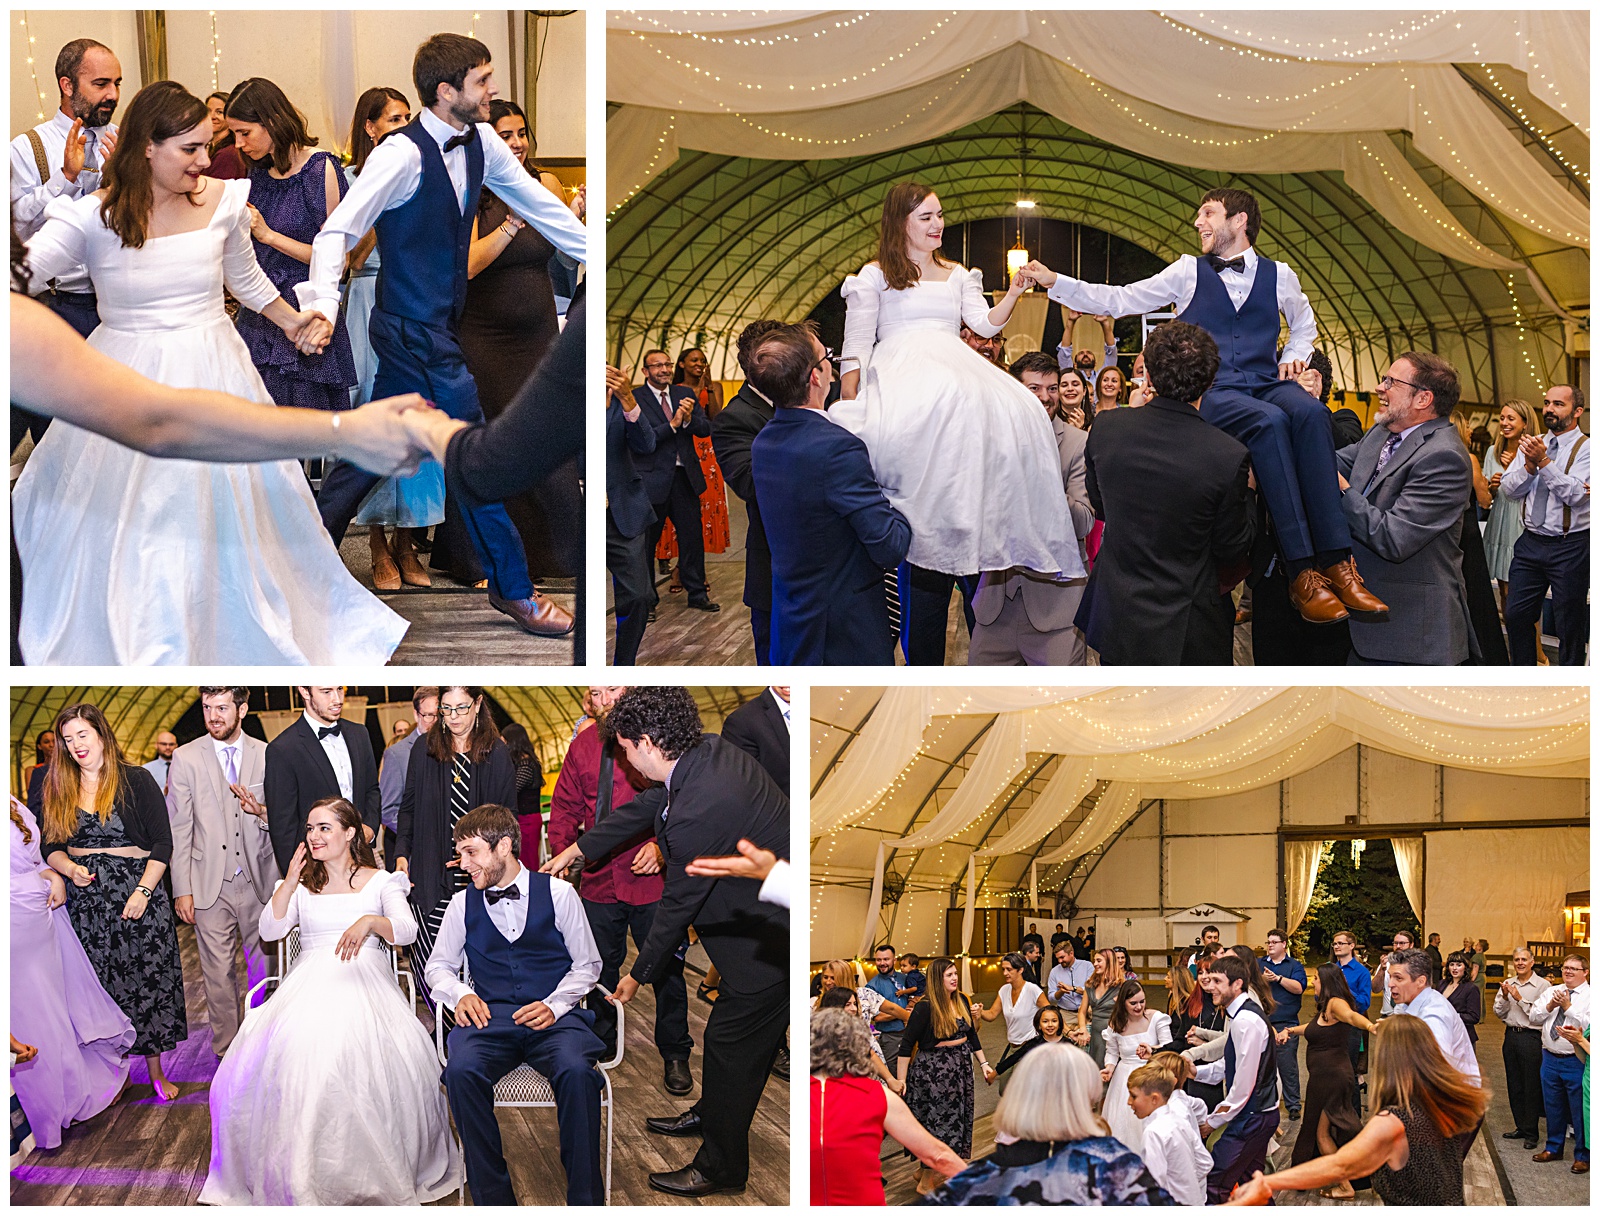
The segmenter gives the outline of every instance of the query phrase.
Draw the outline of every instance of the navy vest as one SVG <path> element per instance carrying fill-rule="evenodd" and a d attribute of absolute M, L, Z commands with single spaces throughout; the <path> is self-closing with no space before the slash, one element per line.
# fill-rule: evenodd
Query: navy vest
<path fill-rule="evenodd" d="M 1235 1113 L 1230 1122 L 1237 1127 L 1240 1119 L 1276 1106 L 1276 1090 L 1277 1080 L 1275 1042 L 1272 1029 L 1266 1022 L 1259 1007 L 1252 1001 L 1246 1001 L 1233 1016 L 1236 1021 L 1242 1017 L 1253 1017 L 1261 1020 L 1267 1031 L 1266 1045 L 1259 1061 L 1254 1090 L 1247 1100 L 1244 1110 Z M 1224 1052 L 1226 1089 L 1231 1090 L 1236 1072 L 1236 1056 L 1233 1036 L 1229 1035 L 1226 1040 Z"/>
<path fill-rule="evenodd" d="M 1253 286 L 1242 307 L 1236 311 L 1217 271 L 1204 256 L 1196 258 L 1196 286 L 1192 300 L 1177 319 L 1199 326 L 1213 336 L 1219 348 L 1220 366 L 1213 385 L 1250 392 L 1278 382 L 1277 341 L 1280 330 L 1280 317 L 1277 299 L 1277 264 L 1259 256 Z"/>
<path fill-rule="evenodd" d="M 555 922 L 549 875 L 528 871 L 527 915 L 523 933 L 515 942 L 507 941 L 489 917 L 484 893 L 471 885 L 465 891 L 466 954 L 474 991 L 489 1007 L 493 1016 L 507 1016 L 531 1002 L 545 1000 L 571 969 L 572 960 Z"/>
<path fill-rule="evenodd" d="M 421 152 L 421 180 L 415 193 L 405 204 L 382 213 L 375 224 L 381 264 L 375 294 L 376 307 L 389 314 L 441 329 L 451 329 L 463 313 L 466 295 L 468 251 L 483 179 L 484 154 L 480 137 L 465 146 L 468 173 L 465 211 L 459 205 L 439 146 L 417 118 L 394 134 L 410 139 Z"/>

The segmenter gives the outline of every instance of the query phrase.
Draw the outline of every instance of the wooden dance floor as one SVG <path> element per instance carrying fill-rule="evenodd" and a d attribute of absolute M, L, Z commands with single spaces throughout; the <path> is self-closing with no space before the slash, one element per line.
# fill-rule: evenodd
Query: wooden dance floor
<path fill-rule="evenodd" d="M 209 1084 L 218 1062 L 213 1055 L 193 929 L 179 925 L 190 1037 L 165 1058 L 168 1077 L 180 1085 L 180 1097 L 172 1104 L 156 1103 L 142 1061 L 136 1061 L 128 1088 L 112 1108 L 65 1131 L 61 1147 L 52 1152 L 36 1151 L 11 1172 L 11 1205 L 195 1205 L 208 1171 L 210 1148 Z M 751 1130 L 751 1176 L 746 1193 L 688 1201 L 650 1190 L 646 1175 L 686 1165 L 699 1145 L 697 1140 L 660 1137 L 646 1132 L 644 1119 L 684 1111 L 700 1097 L 701 1041 L 709 1006 L 692 996 L 697 977 L 690 973 L 690 1029 L 696 1044 L 690 1065 L 697 1086 L 690 1095 L 676 1099 L 661 1088 L 662 1066 L 653 1044 L 654 993 L 646 986 L 627 1008 L 625 1061 L 611 1074 L 616 1104 L 612 1185 L 613 1205 L 689 1204 L 780 1205 L 789 1203 L 789 1083 L 770 1077 Z M 508 1109 L 498 1115 L 514 1188 L 521 1204 L 559 1206 L 564 1204 L 565 1180 L 559 1161 L 555 1111 Z M 698 946 L 689 954 L 691 964 L 706 965 Z M 439 1205 L 456 1203 L 453 1195 Z"/>

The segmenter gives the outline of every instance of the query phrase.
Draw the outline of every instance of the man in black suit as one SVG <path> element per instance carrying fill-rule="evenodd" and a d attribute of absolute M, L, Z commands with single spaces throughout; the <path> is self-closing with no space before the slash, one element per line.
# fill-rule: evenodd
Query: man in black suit
<path fill-rule="evenodd" d="M 748 356 L 762 337 L 782 323 L 770 320 L 758 320 L 745 327 L 738 340 L 738 361 L 747 378 L 741 388 L 712 421 L 712 440 L 715 454 L 727 485 L 745 502 L 748 516 L 743 602 L 749 609 L 757 665 L 769 665 L 772 598 L 772 574 L 771 553 L 759 508 L 752 469 L 751 448 L 756 435 L 774 418 L 775 407 L 749 380 Z"/>
<path fill-rule="evenodd" d="M 789 926 L 787 910 L 759 900 L 760 883 L 751 878 L 693 877 L 685 869 L 696 857 L 736 855 L 741 838 L 784 859 L 789 857 L 789 800 L 750 754 L 717 736 L 705 735 L 695 703 L 687 688 L 631 686 L 614 703 L 603 725 L 637 772 L 664 785 L 646 789 L 545 864 L 543 871 L 560 874 L 578 857 L 603 857 L 653 823 L 663 857 L 665 886 L 648 935 L 629 974 L 617 983 L 614 999 L 623 1003 L 670 967 L 692 926 L 721 977 L 720 990 L 703 1034 L 702 1098 L 687 1116 L 646 1122 L 652 1130 L 671 1135 L 701 1134 L 703 1144 L 691 1163 L 680 1170 L 650 1174 L 652 1188 L 685 1197 L 744 1191 L 749 1171 L 749 1129 L 770 1068 L 784 1039 L 788 1022 Z"/>
<path fill-rule="evenodd" d="M 791 720 L 790 690 L 789 686 L 772 686 L 758 696 L 735 709 L 724 721 L 721 737 L 751 754 L 788 796 L 790 788 Z"/>
<path fill-rule="evenodd" d="M 672 384 L 673 362 L 663 350 L 648 351 L 642 361 L 647 383 L 633 390 L 633 396 L 656 435 L 656 450 L 637 461 L 657 519 L 650 529 L 650 550 L 653 555 L 667 519 L 672 519 L 679 549 L 679 573 L 691 608 L 714 613 L 721 608 L 710 599 L 706 577 L 700 498 L 707 487 L 694 444 L 694 436 L 711 436 L 711 425 L 690 388 Z"/>
<path fill-rule="evenodd" d="M 345 690 L 341 687 L 298 687 L 306 708 L 301 717 L 271 740 L 266 749 L 264 787 L 268 828 L 279 870 L 286 874 L 298 845 L 303 841 L 308 811 L 317 800 L 327 797 L 344 797 L 360 811 L 370 842 L 381 825 L 381 799 L 377 769 L 370 737 L 365 727 L 341 719 Z"/>
<path fill-rule="evenodd" d="M 1105 541 L 1089 580 L 1077 622 L 1104 664 L 1231 664 L 1234 610 L 1221 571 L 1248 558 L 1255 526 L 1248 498 L 1249 456 L 1245 445 L 1200 418 L 1197 403 L 1215 378 L 1220 358 L 1215 340 L 1200 327 L 1175 321 L 1157 328 L 1145 345 L 1145 367 L 1157 396 L 1144 406 L 1098 413 L 1086 449 L 1086 486 L 1097 516 L 1106 521 Z"/>
<path fill-rule="evenodd" d="M 608 366 L 606 375 L 610 392 L 606 418 L 606 561 L 613 580 L 616 626 L 613 665 L 634 665 L 650 613 L 657 601 L 652 568 L 652 526 L 658 519 L 632 454 L 649 457 L 657 448 L 656 430 L 644 421 L 644 407 L 631 397 L 625 406 L 622 396 L 627 393 L 626 379 L 619 370 Z"/>

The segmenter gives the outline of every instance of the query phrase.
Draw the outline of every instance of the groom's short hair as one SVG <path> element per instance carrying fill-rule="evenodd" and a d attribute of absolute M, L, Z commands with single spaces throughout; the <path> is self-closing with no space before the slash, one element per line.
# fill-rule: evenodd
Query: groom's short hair
<path fill-rule="evenodd" d="M 462 90 L 467 72 L 492 61 L 488 46 L 477 39 L 453 33 L 443 33 L 432 36 L 418 47 L 413 64 L 413 81 L 423 108 L 436 104 L 438 85 L 449 82 L 456 91 Z"/>
<path fill-rule="evenodd" d="M 247 687 L 237 686 L 201 686 L 197 688 L 201 700 L 208 696 L 227 694 L 232 694 L 234 704 L 238 706 L 247 705 L 249 692 Z"/>
<path fill-rule="evenodd" d="M 779 408 L 803 408 L 808 402 L 811 373 L 818 363 L 813 342 L 817 331 L 811 321 L 801 323 L 780 325 L 765 333 L 751 350 L 745 368 L 749 382 Z"/>
<path fill-rule="evenodd" d="M 1251 245 L 1255 244 L 1261 224 L 1259 204 L 1253 195 L 1247 191 L 1230 188 L 1217 188 L 1206 193 L 1201 202 L 1216 201 L 1222 205 L 1227 219 L 1242 213 L 1246 216 L 1245 236 Z"/>
<path fill-rule="evenodd" d="M 469 838 L 478 838 L 492 850 L 496 850 L 501 840 L 510 840 L 512 856 L 519 856 L 521 830 L 516 814 L 507 807 L 496 804 L 486 804 L 467 812 L 453 826 L 453 839 L 456 843 Z"/>

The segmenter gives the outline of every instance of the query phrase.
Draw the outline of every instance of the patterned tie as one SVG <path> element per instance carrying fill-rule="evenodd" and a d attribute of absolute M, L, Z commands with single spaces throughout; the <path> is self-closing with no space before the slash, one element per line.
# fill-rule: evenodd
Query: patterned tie
<path fill-rule="evenodd" d="M 1391 434 L 1381 450 L 1371 478 L 1368 484 L 1369 488 L 1382 472 L 1393 455 L 1401 440 L 1401 434 Z"/>
<path fill-rule="evenodd" d="M 1549 490 L 1546 482 L 1535 474 L 1536 482 L 1532 504 L 1527 520 L 1527 524 L 1541 530 L 1545 527 L 1545 519 L 1549 498 Z M 1547 455 L 1552 464 L 1555 464 L 1558 453 L 1559 437 L 1551 434 L 1546 441 Z"/>

